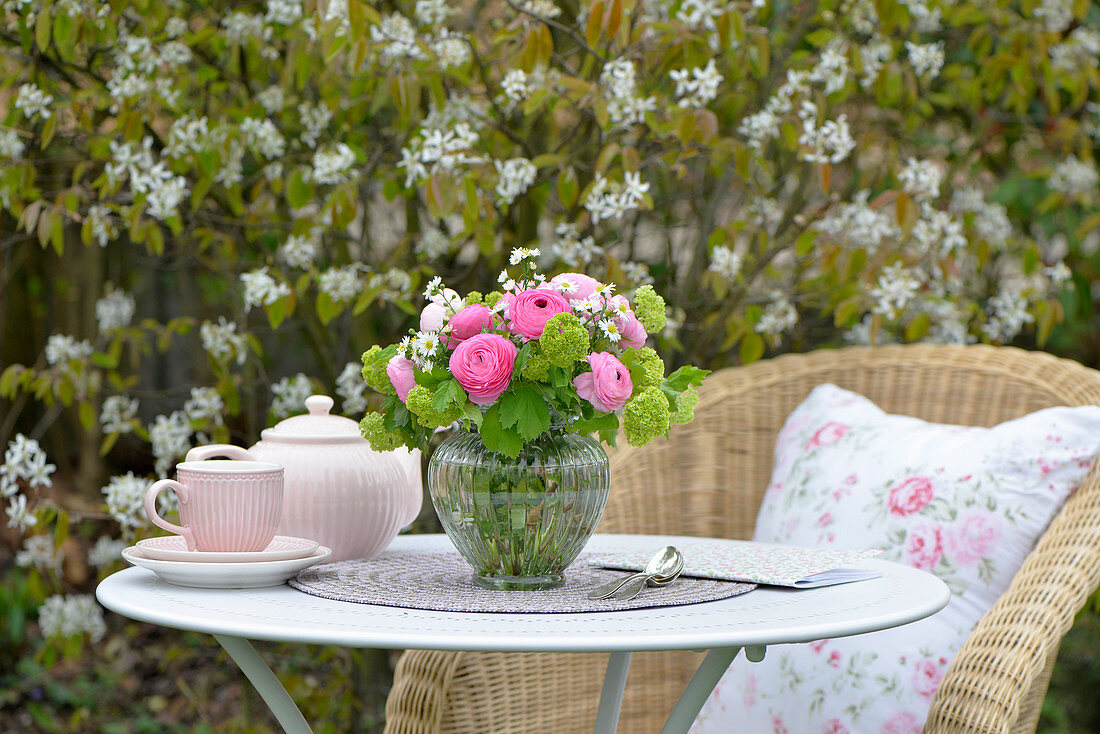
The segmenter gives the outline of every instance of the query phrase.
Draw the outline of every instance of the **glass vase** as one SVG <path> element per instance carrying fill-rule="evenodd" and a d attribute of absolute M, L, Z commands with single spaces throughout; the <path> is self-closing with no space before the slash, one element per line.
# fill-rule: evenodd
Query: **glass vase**
<path fill-rule="evenodd" d="M 563 583 L 563 572 L 582 550 L 602 515 L 609 491 L 608 459 L 600 443 L 593 438 L 552 429 L 526 445 L 515 460 L 486 448 L 476 432 L 457 432 L 445 440 L 432 455 L 428 467 L 428 485 L 431 499 L 445 531 L 465 560 L 474 568 L 476 583 L 486 588 L 506 590 L 529 590 L 553 588 Z"/>

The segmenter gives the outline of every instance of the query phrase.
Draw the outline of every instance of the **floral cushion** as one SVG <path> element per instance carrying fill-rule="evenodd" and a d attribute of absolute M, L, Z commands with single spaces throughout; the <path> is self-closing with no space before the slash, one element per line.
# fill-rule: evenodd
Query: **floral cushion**
<path fill-rule="evenodd" d="M 866 635 L 770 648 L 764 661 L 753 665 L 739 655 L 707 702 L 691 730 L 695 734 L 736 731 L 802 734 L 918 734 L 942 675 L 979 619 L 1003 592 L 1055 512 L 1085 476 L 1100 445 L 1100 406 L 1050 408 L 989 428 L 933 424 L 914 418 L 886 414 L 868 399 L 832 385 L 821 385 L 791 414 L 778 436 L 774 471 L 756 522 L 755 541 L 847 549 L 884 548 L 880 557 L 930 571 L 948 583 L 953 597 L 942 612 L 910 625 Z"/>

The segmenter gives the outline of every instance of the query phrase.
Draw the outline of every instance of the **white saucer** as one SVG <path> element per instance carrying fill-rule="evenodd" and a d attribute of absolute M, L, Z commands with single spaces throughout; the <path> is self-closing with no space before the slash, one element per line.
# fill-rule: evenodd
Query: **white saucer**
<path fill-rule="evenodd" d="M 153 571 L 161 579 L 174 585 L 191 587 L 229 589 L 257 588 L 281 585 L 304 569 L 323 562 L 331 556 L 332 549 L 320 545 L 309 557 L 285 560 L 253 562 L 223 562 L 219 563 L 172 561 L 150 559 L 143 550 L 134 545 L 122 551 L 123 558 L 130 564 Z"/>
<path fill-rule="evenodd" d="M 275 536 L 265 550 L 252 552 L 212 552 L 188 550 L 184 538 L 178 535 L 172 535 L 139 540 L 136 545 L 148 559 L 171 561 L 218 563 L 262 562 L 305 558 L 313 554 L 319 546 L 318 542 L 308 539 L 286 536 Z"/>

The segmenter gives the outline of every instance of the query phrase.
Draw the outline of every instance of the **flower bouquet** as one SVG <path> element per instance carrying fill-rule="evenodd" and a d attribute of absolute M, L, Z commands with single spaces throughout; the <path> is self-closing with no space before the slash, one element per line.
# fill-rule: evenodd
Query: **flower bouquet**
<path fill-rule="evenodd" d="M 477 572 L 478 583 L 494 588 L 544 588 L 561 583 L 563 569 L 578 555 L 601 516 L 609 485 L 606 454 L 593 434 L 613 446 L 620 430 L 631 445 L 639 446 L 667 433 L 671 424 L 690 422 L 705 370 L 686 365 L 666 376 L 664 362 L 645 342 L 648 334 L 665 326 L 665 302 L 649 285 L 636 289 L 632 301 L 585 274 L 565 273 L 546 280 L 533 265 L 538 250 L 516 249 L 510 261 L 522 271 L 513 277 L 507 270 L 500 277 L 501 289 L 485 296 L 475 292 L 462 297 L 434 278 L 425 291 L 428 302 L 420 316 L 420 329 L 384 349 L 375 345 L 362 356 L 367 385 L 387 395 L 380 413 L 368 413 L 361 423 L 362 432 L 376 450 L 388 450 L 400 445 L 425 448 L 436 429 L 457 425 L 459 430 L 436 449 L 429 462 L 428 482 L 433 504 L 448 535 Z"/>

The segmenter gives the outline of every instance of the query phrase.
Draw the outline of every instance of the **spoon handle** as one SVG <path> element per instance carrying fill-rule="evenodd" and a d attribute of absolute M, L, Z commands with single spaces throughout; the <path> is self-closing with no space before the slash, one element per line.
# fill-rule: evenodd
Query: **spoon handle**
<path fill-rule="evenodd" d="M 617 579 L 599 587 L 588 593 L 588 598 L 595 600 L 605 599 L 611 596 L 625 584 L 633 579 L 644 579 L 647 574 L 643 573 L 633 573 L 621 579 Z"/>
<path fill-rule="evenodd" d="M 614 595 L 615 600 L 624 601 L 632 599 L 640 593 L 642 589 L 646 587 L 648 577 L 642 576 L 643 577 L 633 579 L 624 584 L 620 591 Z"/>

